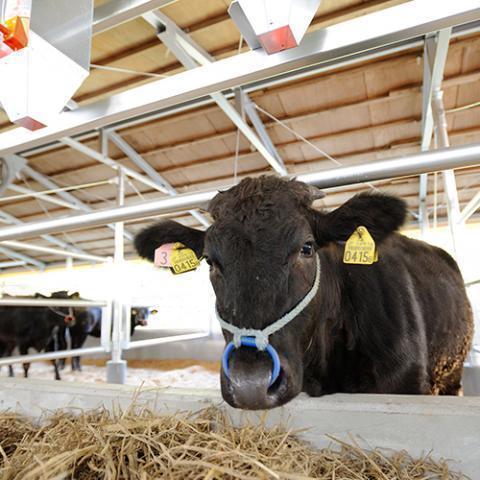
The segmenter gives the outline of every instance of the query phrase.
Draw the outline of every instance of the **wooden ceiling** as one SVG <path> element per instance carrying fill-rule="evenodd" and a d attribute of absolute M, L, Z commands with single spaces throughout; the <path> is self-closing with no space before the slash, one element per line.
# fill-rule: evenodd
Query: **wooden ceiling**
<path fill-rule="evenodd" d="M 300 140 L 287 129 L 261 113 L 266 128 L 291 174 L 335 168 L 335 164 L 319 152 L 323 150 L 343 165 L 361 164 L 419 151 L 420 141 L 423 65 L 421 48 L 253 92 L 250 96 L 261 108 L 307 139 L 315 148 Z M 236 163 L 239 177 L 272 172 L 264 158 L 240 134 L 236 159 L 237 129 L 221 109 L 214 104 L 122 129 L 117 132 L 181 193 L 232 184 Z M 157 38 L 151 26 L 139 18 L 93 37 L 92 64 L 131 70 L 139 73 L 122 73 L 95 68 L 73 99 L 81 104 L 85 104 L 155 79 L 144 74 L 172 75 L 184 69 Z M 453 111 L 480 101 L 480 34 L 451 40 L 443 85 L 451 145 L 477 142 L 480 132 L 480 107 Z M 227 14 L 228 0 L 178 0 L 162 10 L 217 59 L 237 54 L 240 34 Z M 64 145 L 47 152 L 29 156 L 29 164 L 62 187 L 100 181 L 116 177 L 112 169 Z M 315 29 L 397 4 L 402 1 L 323 0 L 311 27 Z M 0 202 L 0 208 L 24 222 L 71 215 L 72 210 L 33 199 L 24 198 Z M 99 255 L 111 255 L 113 251 L 113 231 L 106 226 L 75 231 L 56 236 L 88 252 Z M 76 196 L 95 210 L 115 206 L 116 188 L 112 183 L 73 191 Z M 375 182 L 376 188 L 403 196 L 412 212 L 418 211 L 418 176 L 399 180 Z M 475 194 L 480 186 L 480 168 L 457 170 L 457 183 L 462 208 Z M 163 197 L 161 193 L 133 180 L 127 187 L 126 204 Z M 336 207 L 354 194 L 370 185 L 329 189 L 323 203 L 326 208 Z M 438 177 L 436 202 L 439 221 L 445 221 L 442 177 Z M 133 169 L 139 169 L 114 146 L 110 144 L 110 157 Z M 433 208 L 435 183 L 431 174 L 428 189 L 428 207 Z M 47 262 L 58 261 L 60 257 L 24 251 L 29 255 Z M 20 185 L 39 190 L 45 189 L 28 178 L 17 181 Z M 127 224 L 127 229 L 133 233 L 147 222 L 138 220 Z M 187 214 L 177 217 L 186 224 L 196 225 L 196 221 Z M 97 137 L 84 142 L 90 147 L 100 149 Z M 1 129 L 10 128 L 4 115 L 0 119 Z M 126 241 L 126 255 L 133 255 L 132 244 Z M 34 243 L 51 246 L 46 240 L 35 238 Z"/>

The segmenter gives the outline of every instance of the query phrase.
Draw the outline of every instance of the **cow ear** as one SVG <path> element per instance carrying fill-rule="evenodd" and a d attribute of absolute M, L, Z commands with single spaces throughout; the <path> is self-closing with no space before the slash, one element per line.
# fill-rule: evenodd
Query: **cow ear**
<path fill-rule="evenodd" d="M 333 241 L 346 241 L 359 226 L 365 226 L 373 238 L 377 243 L 382 241 L 389 235 L 397 230 L 405 221 L 407 212 L 406 203 L 397 197 L 381 194 L 362 193 L 352 198 L 335 210 L 326 214 L 315 212 L 314 229 L 317 243 L 321 245 Z"/>
<path fill-rule="evenodd" d="M 204 240 L 205 232 L 191 228 L 170 220 L 157 223 L 146 228 L 136 235 L 134 242 L 135 248 L 140 256 L 152 262 L 154 261 L 155 250 L 159 247 L 165 244 L 179 242 L 183 244 L 194 251 L 199 259 L 203 253 Z"/>
<path fill-rule="evenodd" d="M 74 292 L 71 296 L 72 299 L 80 299 L 80 293 L 78 292 Z"/>

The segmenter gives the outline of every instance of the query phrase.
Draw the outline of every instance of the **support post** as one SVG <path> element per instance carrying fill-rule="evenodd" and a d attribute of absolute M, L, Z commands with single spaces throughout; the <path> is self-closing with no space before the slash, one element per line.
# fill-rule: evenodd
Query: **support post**
<path fill-rule="evenodd" d="M 124 325 L 123 316 L 125 312 L 123 306 L 123 295 L 119 288 L 120 283 L 117 279 L 119 278 L 119 272 L 124 260 L 124 222 L 115 222 L 115 246 L 114 259 L 115 285 L 116 287 L 113 293 L 114 314 L 113 319 L 112 344 L 111 360 L 107 362 L 107 383 L 125 384 L 127 363 L 122 357 L 122 325 Z M 117 201 L 118 207 L 124 206 L 125 188 L 125 173 L 122 167 L 118 167 L 118 186 Z"/>
<path fill-rule="evenodd" d="M 460 231 L 461 227 L 460 222 L 461 217 L 459 203 L 458 194 L 456 186 L 454 170 L 450 169 L 442 171 L 446 198 L 448 218 L 454 253 L 461 266 L 461 262 L 459 258 L 459 249 Z M 448 135 L 447 124 L 443 100 L 443 90 L 435 90 L 432 97 L 432 111 L 434 119 L 435 131 L 438 148 L 446 148 L 450 146 Z"/>

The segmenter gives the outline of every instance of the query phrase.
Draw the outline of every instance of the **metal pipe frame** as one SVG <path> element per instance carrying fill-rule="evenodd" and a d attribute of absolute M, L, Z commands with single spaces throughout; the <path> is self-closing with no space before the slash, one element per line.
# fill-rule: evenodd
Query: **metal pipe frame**
<path fill-rule="evenodd" d="M 108 302 L 97 300 L 85 300 L 63 299 L 55 299 L 41 298 L 37 299 L 13 297 L 7 298 L 0 298 L 0 306 L 15 306 L 44 307 L 103 307 L 108 306 Z"/>
<path fill-rule="evenodd" d="M 149 11 L 164 7 L 178 0 L 110 0 L 110 1 L 94 9 L 94 13 L 92 29 L 92 35 L 95 35 L 140 16 Z"/>
<path fill-rule="evenodd" d="M 215 62 L 215 58 L 208 53 L 195 42 L 168 17 L 162 13 L 158 11 L 144 14 L 143 18 L 157 30 L 157 36 L 187 69 L 194 69 L 200 66 L 210 65 Z M 272 167 L 278 173 L 283 175 L 287 174 L 283 161 L 278 154 L 265 129 L 260 128 L 260 132 L 268 138 L 268 147 L 255 133 L 250 127 L 242 116 L 229 102 L 222 93 L 216 92 L 210 96 L 250 142 Z M 258 115 L 254 120 L 261 122 Z M 257 124 L 252 120 L 254 126 Z M 276 153 L 272 155 L 272 150 Z"/>
<path fill-rule="evenodd" d="M 39 268 L 40 270 L 44 270 L 46 268 L 46 264 L 43 262 L 34 258 L 19 252 L 17 252 L 5 246 L 0 246 L 0 253 L 12 259 L 21 261 Z"/>
<path fill-rule="evenodd" d="M 24 194 L 24 198 L 34 198 L 57 205 L 75 210 L 79 210 L 80 208 L 73 204 L 60 199 L 55 197 L 51 195 L 29 189 L 16 184 L 11 184 L 6 188 L 19 193 Z M 16 199 L 20 197 L 19 195 L 14 197 L 1 197 L 0 202 L 4 202 Z"/>
<path fill-rule="evenodd" d="M 90 157 L 100 162 L 117 171 L 121 168 L 126 175 L 154 189 L 163 193 L 167 193 L 163 187 L 152 181 L 148 178 L 129 168 L 121 165 L 116 161 L 89 147 L 71 138 L 61 138 L 62 143 L 67 145 L 81 153 Z"/>
<path fill-rule="evenodd" d="M 424 62 L 424 78 L 423 91 L 422 114 L 422 135 L 421 150 L 426 152 L 430 147 L 433 129 L 432 98 L 435 92 L 441 88 L 452 30 L 451 28 L 446 28 L 425 39 L 423 60 Z M 421 174 L 419 182 L 419 221 L 422 234 L 425 234 L 428 227 L 427 195 L 428 183 L 428 174 Z"/>
<path fill-rule="evenodd" d="M 208 332 L 201 332 L 197 333 L 183 334 L 177 335 L 157 338 L 141 340 L 130 342 L 127 349 L 130 350 L 138 348 L 143 348 L 163 344 L 180 341 L 190 340 L 202 338 L 210 336 Z"/>
<path fill-rule="evenodd" d="M 104 257 L 88 254 L 78 253 L 70 251 L 41 246 L 24 242 L 8 241 L 4 241 L 0 245 L 17 249 L 22 249 L 62 256 L 69 258 L 74 258 L 82 260 L 92 261 L 97 262 L 106 262 L 111 261 L 111 257 Z"/>
<path fill-rule="evenodd" d="M 116 132 L 112 130 L 113 131 L 104 132 L 104 137 L 109 139 L 133 162 L 149 176 L 152 180 L 165 189 L 166 193 L 171 196 L 179 195 L 176 189 L 161 175 L 126 141 Z M 210 222 L 206 216 L 196 210 L 192 210 L 188 212 L 201 224 L 206 227 L 210 226 Z"/>
<path fill-rule="evenodd" d="M 97 354 L 108 354 L 107 350 L 102 346 L 97 347 L 88 347 L 84 348 L 58 351 L 52 352 L 0 358 L 0 367 L 14 364 L 50 360 L 54 360 L 62 358 L 67 358 Z M 202 338 L 209 336 L 208 332 L 195 333 L 176 335 L 130 342 L 127 349 L 129 350 L 148 347 L 180 341 L 192 340 Z"/>
<path fill-rule="evenodd" d="M 479 207 L 480 209 L 480 192 L 477 192 L 476 194 L 463 209 L 460 215 L 460 222 L 466 222 L 475 212 Z"/>
<path fill-rule="evenodd" d="M 186 71 L 169 78 L 154 81 L 71 111 L 61 113 L 50 126 L 35 132 L 26 132 L 21 129 L 13 129 L 0 135 L 0 155 L 27 150 L 63 138 L 107 126 L 126 119 L 194 100 L 223 90 L 258 81 L 315 64 L 334 62 L 387 45 L 392 45 L 430 32 L 476 20 L 480 17 L 480 6 L 477 0 L 459 0 L 455 2 L 440 2 L 433 9 L 429 0 L 413 0 L 397 6 L 357 18 L 307 34 L 299 47 L 268 56 L 266 53 L 256 50 L 218 61 L 191 71 Z"/>
<path fill-rule="evenodd" d="M 398 157 L 393 159 L 355 166 L 351 166 L 298 175 L 297 180 L 312 184 L 320 188 L 328 188 L 415 175 L 428 172 L 480 165 L 480 144 L 462 146 L 417 153 L 406 157 Z M 209 201 L 218 193 L 218 189 L 209 191 L 198 192 L 159 199 L 139 204 L 102 210 L 65 218 L 48 220 L 44 221 L 4 228 L 0 230 L 0 241 L 15 239 L 53 232 L 70 230 L 105 224 L 109 222 L 123 221 L 160 215 L 182 212 L 197 208 L 205 208 Z"/>
<path fill-rule="evenodd" d="M 51 243 L 62 248 L 66 249 L 71 250 L 78 253 L 86 253 L 79 249 L 71 245 L 64 241 L 50 235 L 42 235 L 41 237 Z M 4 219 L 8 223 L 16 225 L 23 225 L 26 223 L 12 215 L 0 210 L 0 218 Z"/>
<path fill-rule="evenodd" d="M 281 85 L 285 83 L 309 77 L 336 69 L 358 64 L 359 62 L 370 61 L 384 56 L 403 52 L 410 49 L 421 47 L 424 43 L 424 38 L 417 36 L 394 44 L 378 47 L 351 55 L 346 58 L 338 58 L 331 61 L 326 61 L 319 65 L 314 65 L 305 67 L 269 78 L 245 84 L 241 89 L 247 93 L 253 92 L 263 89 Z M 151 113 L 136 116 L 111 124 L 108 128 L 119 130 L 167 117 L 171 115 L 207 106 L 213 104 L 213 99 L 208 96 L 178 104 L 172 107 L 156 110 Z M 480 21 L 472 21 L 453 28 L 452 39 L 476 33 L 480 30 Z M 54 141 L 38 147 L 31 148 L 21 153 L 26 157 L 35 154 L 47 152 L 58 147 L 58 143 Z M 76 136 L 76 140 L 87 140 L 99 136 L 99 130 L 94 130 L 87 130 L 83 133 Z M 234 89 L 223 91 L 226 98 L 234 97 Z"/>
<path fill-rule="evenodd" d="M 18 260 L 20 261 L 10 261 L 0 262 L 0 269 L 12 268 L 14 267 L 23 266 L 27 265 L 25 261 Z"/>
<path fill-rule="evenodd" d="M 456 185 L 455 176 L 453 169 L 445 169 L 442 173 L 446 198 L 448 219 L 453 245 L 453 249 L 460 265 L 461 263 L 459 256 L 460 231 L 461 227 L 460 222 L 460 210 L 458 194 Z M 432 109 L 434 120 L 435 136 L 438 148 L 448 148 L 450 145 L 448 134 L 447 122 L 445 112 L 443 100 L 443 90 L 435 90 L 432 99 Z"/>
<path fill-rule="evenodd" d="M 88 347 L 86 348 L 58 351 L 43 353 L 6 357 L 0 358 L 0 367 L 3 366 L 21 363 L 29 363 L 38 361 L 53 360 L 64 358 L 68 358 L 102 353 L 106 354 L 104 347 Z"/>

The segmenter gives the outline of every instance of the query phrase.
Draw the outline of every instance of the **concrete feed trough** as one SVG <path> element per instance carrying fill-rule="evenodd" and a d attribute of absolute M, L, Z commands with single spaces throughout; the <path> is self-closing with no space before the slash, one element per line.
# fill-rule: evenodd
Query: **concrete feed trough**
<path fill-rule="evenodd" d="M 452 460 L 451 467 L 464 473 L 474 479 L 480 470 L 480 399 L 475 397 L 432 397 L 392 395 L 352 395 L 339 394 L 318 398 L 301 397 L 280 408 L 270 411 L 267 417 L 267 425 L 287 424 L 293 428 L 309 428 L 301 436 L 318 447 L 325 447 L 330 442 L 323 434 L 330 434 L 346 441 L 351 433 L 369 446 L 400 450 L 404 449 L 414 456 L 434 452 L 434 458 L 443 457 Z M 196 411 L 213 404 L 224 407 L 237 423 L 241 423 L 245 418 L 256 419 L 259 415 L 232 409 L 222 403 L 220 392 L 213 390 L 161 389 L 146 389 L 137 395 L 138 390 L 134 387 L 116 385 L 68 384 L 48 381 L 8 379 L 3 377 L 0 381 L 0 410 L 9 409 L 34 418 L 40 417 L 45 410 L 68 409 L 74 411 L 94 409 L 102 406 L 110 410 L 118 406 L 125 408 L 130 405 L 134 396 L 137 402 L 147 405 L 160 413 L 170 413 L 178 411 Z"/>

